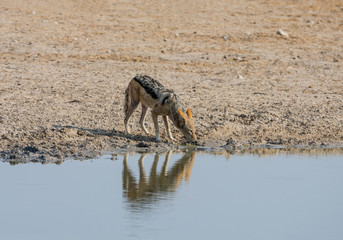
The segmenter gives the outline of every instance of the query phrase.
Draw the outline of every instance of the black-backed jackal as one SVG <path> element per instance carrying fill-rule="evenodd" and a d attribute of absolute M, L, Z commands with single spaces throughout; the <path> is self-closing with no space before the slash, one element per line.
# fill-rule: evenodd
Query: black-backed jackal
<path fill-rule="evenodd" d="M 185 115 L 183 105 L 178 96 L 171 90 L 167 89 L 157 81 L 150 77 L 145 75 L 136 75 L 130 82 L 125 92 L 125 103 L 124 107 L 125 115 L 124 125 L 125 125 L 126 134 L 131 134 L 128 126 L 128 122 L 132 114 L 141 102 L 142 108 L 142 113 L 139 122 L 145 133 L 149 134 L 144 124 L 145 118 L 148 108 L 152 108 L 152 118 L 154 123 L 156 135 L 156 140 L 160 142 L 160 137 L 158 121 L 158 117 L 159 115 L 163 116 L 164 123 L 167 131 L 168 137 L 173 140 L 168 120 L 168 117 L 183 134 L 187 139 L 193 142 L 197 140 L 195 133 L 194 122 L 190 108 Z"/>

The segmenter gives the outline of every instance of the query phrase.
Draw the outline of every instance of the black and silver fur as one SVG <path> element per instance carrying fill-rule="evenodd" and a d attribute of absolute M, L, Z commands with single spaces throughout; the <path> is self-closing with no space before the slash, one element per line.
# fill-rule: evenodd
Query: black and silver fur
<path fill-rule="evenodd" d="M 158 114 L 162 116 L 167 129 L 168 136 L 172 139 L 172 138 L 167 117 L 169 117 L 176 126 L 178 128 L 190 139 L 189 130 L 186 126 L 187 119 L 181 116 L 178 109 L 184 112 L 184 107 L 178 96 L 173 91 L 166 88 L 160 83 L 147 75 L 136 75 L 131 81 L 125 92 L 125 100 L 124 109 L 126 117 L 124 121 L 126 132 L 129 133 L 127 125 L 129 119 L 140 102 L 142 105 L 142 113 L 139 121 L 144 131 L 148 134 L 144 124 L 145 117 L 148 107 L 152 109 L 152 116 L 154 121 L 156 133 L 156 138 L 159 142 L 159 134 L 157 118 Z M 194 125 L 192 129 L 194 130 Z M 196 138 L 194 133 L 194 138 Z"/>

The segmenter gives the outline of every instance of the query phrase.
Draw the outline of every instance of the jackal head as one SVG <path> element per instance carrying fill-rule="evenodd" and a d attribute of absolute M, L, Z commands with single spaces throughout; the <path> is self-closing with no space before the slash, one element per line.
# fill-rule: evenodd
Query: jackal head
<path fill-rule="evenodd" d="M 183 133 L 186 138 L 192 142 L 198 141 L 195 133 L 194 121 L 192 116 L 191 109 L 189 108 L 186 113 L 187 113 L 187 115 L 182 112 L 180 108 L 178 108 L 178 111 L 180 115 L 184 121 L 180 121 L 180 122 L 178 125 L 179 130 Z"/>

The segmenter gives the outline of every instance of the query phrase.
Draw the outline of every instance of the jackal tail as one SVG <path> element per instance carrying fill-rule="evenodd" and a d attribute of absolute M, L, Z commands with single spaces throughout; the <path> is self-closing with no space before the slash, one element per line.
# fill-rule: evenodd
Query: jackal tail
<path fill-rule="evenodd" d="M 124 113 L 127 114 L 129 107 L 131 104 L 131 98 L 129 92 L 130 85 L 126 88 L 125 92 L 125 96 L 124 109 Z"/>

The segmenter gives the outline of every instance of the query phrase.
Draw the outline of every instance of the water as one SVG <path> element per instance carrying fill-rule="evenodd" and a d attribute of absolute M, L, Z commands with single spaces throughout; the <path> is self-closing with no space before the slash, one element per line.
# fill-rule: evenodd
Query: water
<path fill-rule="evenodd" d="M 284 154 L 268 156 L 250 155 L 231 155 L 229 159 L 223 155 L 212 155 L 201 153 L 174 154 L 117 156 L 117 160 L 109 155 L 93 160 L 80 161 L 72 160 L 64 162 L 60 165 L 31 163 L 14 165 L 0 161 L 0 239 L 50 240 L 125 239 L 257 239 L 269 240 L 343 239 L 343 155 L 288 155 Z"/>

